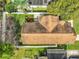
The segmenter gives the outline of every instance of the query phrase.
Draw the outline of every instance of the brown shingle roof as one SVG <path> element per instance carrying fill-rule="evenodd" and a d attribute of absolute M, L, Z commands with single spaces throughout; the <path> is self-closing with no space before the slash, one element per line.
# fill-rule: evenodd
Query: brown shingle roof
<path fill-rule="evenodd" d="M 57 18 L 55 21 L 55 18 L 52 18 L 53 16 L 52 17 L 50 16 L 51 19 L 46 18 L 42 19 L 40 17 L 41 21 L 39 22 L 27 22 L 27 23 L 23 25 L 21 35 L 21 37 L 23 44 L 64 44 L 76 42 L 75 41 L 76 36 L 73 28 L 72 28 L 70 23 L 69 22 L 61 21 L 57 21 Z M 48 19 L 48 24 L 46 23 L 47 21 Z M 51 22 L 52 21 L 54 22 Z M 44 23 L 46 24 L 43 24 Z"/>
<path fill-rule="evenodd" d="M 38 22 L 29 22 L 25 24 L 24 25 L 22 29 L 22 33 L 50 33 Z M 73 32 L 73 28 L 67 24 L 71 24 L 69 23 L 65 23 L 62 25 L 60 21 L 60 23 L 56 25 L 56 26 L 52 31 L 51 33 L 72 33 Z"/>
<path fill-rule="evenodd" d="M 47 16 L 41 16 L 40 20 L 39 18 L 39 22 L 45 29 L 46 27 L 46 31 L 47 29 L 49 33 L 50 32 L 55 28 L 59 21 L 59 17 L 50 15 L 45 15 Z"/>
<path fill-rule="evenodd" d="M 48 31 L 41 25 L 37 22 L 29 22 L 25 24 L 24 25 L 22 29 L 22 33 L 44 33 Z"/>

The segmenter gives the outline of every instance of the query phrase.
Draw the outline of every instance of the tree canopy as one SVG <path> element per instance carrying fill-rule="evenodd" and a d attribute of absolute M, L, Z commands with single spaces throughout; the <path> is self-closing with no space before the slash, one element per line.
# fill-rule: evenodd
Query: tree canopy
<path fill-rule="evenodd" d="M 79 0 L 55 0 L 49 4 L 47 8 L 48 13 L 51 14 L 58 16 L 60 16 L 60 18 L 64 20 L 75 19 L 79 17 Z"/>
<path fill-rule="evenodd" d="M 12 56 L 14 52 L 13 53 L 14 48 L 13 45 L 12 45 L 8 43 L 0 43 L 0 58 L 5 56 L 6 55 L 10 57 L 11 56 Z"/>

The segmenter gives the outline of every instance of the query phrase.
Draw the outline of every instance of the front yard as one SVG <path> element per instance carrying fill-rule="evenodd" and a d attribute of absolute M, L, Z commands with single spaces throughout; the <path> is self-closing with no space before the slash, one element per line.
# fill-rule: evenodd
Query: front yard
<path fill-rule="evenodd" d="M 27 58 L 31 59 L 35 58 L 36 55 L 39 55 L 43 53 L 45 49 L 46 48 L 17 48 L 19 49 L 15 50 L 15 54 L 9 59 L 21 59 L 26 58 L 27 59 Z"/>
<path fill-rule="evenodd" d="M 23 48 L 16 50 L 15 49 L 15 54 L 9 59 L 22 59 L 24 57 L 25 53 L 25 49 L 21 49 Z"/>

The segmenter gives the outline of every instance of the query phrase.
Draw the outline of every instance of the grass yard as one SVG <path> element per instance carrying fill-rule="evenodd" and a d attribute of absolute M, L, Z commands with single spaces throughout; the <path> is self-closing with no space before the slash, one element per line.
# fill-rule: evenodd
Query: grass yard
<path fill-rule="evenodd" d="M 5 54 L 4 53 L 2 57 L 0 57 L 0 59 L 9 59 L 11 57 L 9 55 Z"/>
<path fill-rule="evenodd" d="M 74 28 L 77 34 L 79 34 L 79 19 L 77 19 L 73 20 L 73 22 Z"/>
<path fill-rule="evenodd" d="M 67 45 L 67 50 L 79 50 L 79 41 L 76 41 L 75 44 L 71 44 Z"/>
<path fill-rule="evenodd" d="M 13 56 L 9 59 L 22 59 L 25 55 L 25 49 L 21 49 L 23 48 L 20 49 L 16 51 L 15 49 L 15 53 L 14 56 Z"/>
<path fill-rule="evenodd" d="M 25 55 L 25 49 L 23 48 L 21 48 L 17 50 L 16 49 L 13 56 L 9 56 L 5 54 L 4 53 L 2 58 L 1 56 L 0 59 L 23 59 Z"/>

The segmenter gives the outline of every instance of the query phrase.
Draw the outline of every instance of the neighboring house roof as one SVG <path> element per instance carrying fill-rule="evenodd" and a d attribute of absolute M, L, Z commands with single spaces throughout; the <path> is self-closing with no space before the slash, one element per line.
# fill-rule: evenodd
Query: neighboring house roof
<path fill-rule="evenodd" d="M 28 0 L 29 3 L 33 5 L 47 5 L 50 0 Z"/>
<path fill-rule="evenodd" d="M 48 59 L 67 59 L 66 51 L 61 49 L 47 49 L 47 53 Z"/>
<path fill-rule="evenodd" d="M 37 22 L 29 22 L 25 24 L 24 25 L 22 29 L 22 33 L 49 33 L 41 24 Z M 73 31 L 73 27 L 72 29 L 71 26 L 67 25 L 71 23 L 66 23 L 63 25 L 60 23 L 56 25 L 56 26 L 50 33 L 73 33 L 74 29 Z M 48 29 L 49 29 L 49 28 L 48 27 Z"/>
<path fill-rule="evenodd" d="M 40 17 L 39 21 L 37 22 L 27 22 L 27 23 L 23 25 L 21 35 L 21 37 L 23 44 L 64 44 L 71 43 L 75 42 L 76 35 L 73 28 L 72 28 L 70 23 L 68 22 L 63 21 L 59 21 L 59 18 L 55 16 L 49 15 L 44 16 Z"/>
<path fill-rule="evenodd" d="M 47 53 L 51 54 L 52 53 L 58 53 L 56 54 L 64 53 L 65 55 L 66 51 L 63 49 L 47 49 Z"/>
<path fill-rule="evenodd" d="M 37 58 L 39 59 L 67 59 L 67 54 L 66 50 L 62 49 L 47 49 L 47 56 L 41 56 Z"/>

